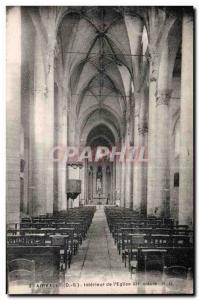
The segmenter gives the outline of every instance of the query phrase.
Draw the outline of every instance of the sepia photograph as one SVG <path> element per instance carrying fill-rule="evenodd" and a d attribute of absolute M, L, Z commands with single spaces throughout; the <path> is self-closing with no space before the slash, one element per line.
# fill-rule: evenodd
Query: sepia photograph
<path fill-rule="evenodd" d="M 5 20 L 6 34 L 6 234 L 6 293 L 12 295 L 195 295 L 195 242 L 194 163 L 194 121 L 195 97 L 194 93 L 195 49 L 195 8 L 191 6 L 6 6 Z"/>

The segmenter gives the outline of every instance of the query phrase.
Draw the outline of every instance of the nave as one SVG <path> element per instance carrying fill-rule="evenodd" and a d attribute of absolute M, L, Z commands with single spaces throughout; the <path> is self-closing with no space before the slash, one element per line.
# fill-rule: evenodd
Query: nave
<path fill-rule="evenodd" d="M 128 270 L 125 270 L 120 257 L 117 252 L 117 249 L 115 245 L 109 230 L 104 211 L 103 206 L 102 206 L 97 209 L 95 214 L 90 228 L 88 232 L 87 239 L 81 247 L 80 247 L 78 255 L 74 259 L 73 265 L 72 267 L 66 276 L 67 281 L 72 282 L 79 282 L 88 284 L 86 291 L 89 293 L 98 293 L 102 292 L 102 288 L 103 286 L 103 293 L 112 293 L 117 291 L 118 287 L 109 287 L 111 286 L 106 287 L 106 284 L 116 282 L 130 282 L 130 278 Z M 80 292 L 82 290 L 76 289 L 72 289 L 74 293 Z M 96 284 L 101 284 L 102 286 L 96 287 Z M 125 294 L 125 289 L 123 291 Z"/>
<path fill-rule="evenodd" d="M 85 6 L 47 6 L 23 7 L 17 6 L 7 8 L 6 24 L 7 28 L 6 55 L 6 185 L 7 265 L 7 275 L 8 293 L 48 294 L 73 293 L 112 293 L 193 293 L 193 288 L 186 285 L 193 284 L 194 272 L 194 156 L 193 129 L 194 21 L 195 13 L 193 7 Z M 88 287 L 94 281 L 108 283 L 105 287 Z M 173 286 L 160 285 L 159 281 L 165 282 L 171 274 Z M 148 278 L 153 279 L 157 285 L 147 286 Z M 76 287 L 80 282 L 88 282 L 88 286 Z M 131 284 L 124 287 L 118 286 L 123 281 Z M 70 282 L 70 288 L 63 287 Z M 138 281 L 140 286 L 132 285 Z M 107 286 L 116 281 L 114 286 Z"/>
<path fill-rule="evenodd" d="M 81 293 L 96 294 L 102 293 L 105 294 L 149 294 L 174 293 L 174 294 L 182 292 L 186 293 L 192 289 L 192 274 L 189 268 L 189 275 L 181 265 L 177 271 L 176 267 L 176 278 L 172 275 L 169 280 L 163 273 L 159 264 L 159 256 L 157 255 L 156 262 L 158 265 L 159 270 L 157 272 L 157 264 L 156 266 L 156 270 L 136 270 L 136 272 L 129 272 L 129 268 L 125 262 L 121 251 L 118 251 L 118 241 L 116 244 L 109 228 L 105 214 L 106 210 L 113 211 L 118 211 L 118 208 L 111 207 L 104 209 L 102 206 L 97 209 L 87 236 L 88 240 L 85 241 L 78 254 L 74 259 L 73 265 L 66 277 L 66 282 L 79 282 L 80 286 L 67 290 L 75 294 Z M 193 251 L 190 243 L 189 254 Z M 155 251 L 155 245 L 150 247 Z M 66 289 L 60 292 L 67 293 Z M 137 227 L 137 233 L 141 229 Z M 157 254 L 159 250 L 156 248 Z M 164 281 L 166 285 L 162 285 Z M 160 233 L 160 240 L 162 237 Z"/>
<path fill-rule="evenodd" d="M 10 288 L 10 293 L 16 293 L 20 286 L 20 293 L 24 288 L 26 293 L 41 294 L 118 294 L 159 294 L 164 293 L 178 294 L 183 293 L 188 294 L 192 291 L 193 279 L 193 232 L 185 225 L 175 225 L 172 219 L 145 218 L 128 209 L 123 209 L 113 206 L 104 206 L 100 205 L 96 208 L 91 206 L 72 210 L 57 220 L 54 216 L 40 216 L 39 223 L 37 218 L 31 220 L 23 219 L 19 230 L 8 230 L 8 272 Z M 34 261 L 34 273 L 32 278 L 25 273 L 25 266 L 30 275 L 27 264 Z"/>

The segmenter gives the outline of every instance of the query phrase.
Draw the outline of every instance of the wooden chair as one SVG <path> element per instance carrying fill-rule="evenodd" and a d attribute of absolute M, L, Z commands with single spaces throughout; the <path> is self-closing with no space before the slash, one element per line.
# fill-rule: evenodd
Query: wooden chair
<path fill-rule="evenodd" d="M 127 245 L 128 251 L 129 269 L 132 276 L 133 271 L 138 271 L 139 255 L 139 248 L 143 246 L 145 243 L 145 235 L 143 234 L 129 234 L 128 237 L 128 241 Z"/>
<path fill-rule="evenodd" d="M 42 234 L 37 234 L 19 235 L 7 236 L 7 245 L 15 245 L 28 246 L 41 245 L 45 245 L 45 234 L 40 233 Z"/>
<path fill-rule="evenodd" d="M 21 258 L 17 259 L 15 259 L 8 262 L 8 279 L 9 293 L 12 293 L 13 288 L 20 286 L 26 287 L 30 292 L 32 292 L 34 288 L 35 280 L 35 263 L 33 260 L 29 260 Z"/>
<path fill-rule="evenodd" d="M 145 249 L 141 249 L 141 257 L 144 257 L 144 268 L 145 274 L 148 272 L 158 272 L 156 271 L 163 273 L 163 271 L 165 264 L 165 256 L 167 252 L 167 249 L 161 249 L 155 248 L 157 249 L 151 248 L 147 248 Z"/>
<path fill-rule="evenodd" d="M 184 266 L 175 265 L 167 267 L 165 265 L 163 272 L 163 280 L 164 284 L 163 293 L 166 294 L 183 294 L 181 293 L 188 294 L 192 294 L 193 292 L 192 269 Z"/>

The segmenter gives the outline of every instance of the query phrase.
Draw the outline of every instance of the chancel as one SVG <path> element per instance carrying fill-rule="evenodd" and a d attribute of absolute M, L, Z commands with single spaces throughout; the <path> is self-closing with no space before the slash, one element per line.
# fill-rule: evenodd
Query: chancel
<path fill-rule="evenodd" d="M 193 73 L 194 9 L 190 7 L 139 7 L 67 6 L 23 7 L 7 7 L 6 30 L 6 81 L 7 115 L 6 119 L 7 143 L 6 179 L 7 185 L 6 199 L 7 245 L 7 291 L 11 294 L 193 294 L 194 262 L 193 171 Z"/>

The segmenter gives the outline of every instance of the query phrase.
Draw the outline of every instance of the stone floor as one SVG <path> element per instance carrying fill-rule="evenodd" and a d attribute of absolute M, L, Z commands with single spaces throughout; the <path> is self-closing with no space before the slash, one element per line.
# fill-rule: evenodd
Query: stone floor
<path fill-rule="evenodd" d="M 59 293 L 72 294 L 119 294 L 145 294 L 167 293 L 168 291 L 162 283 L 162 279 L 160 274 L 139 274 L 139 279 L 137 274 L 130 275 L 128 268 L 125 268 L 118 253 L 112 237 L 109 231 L 103 207 L 97 209 L 95 214 L 86 239 L 81 246 L 77 255 L 73 259 L 70 270 L 67 273 L 65 279 L 65 287 L 59 289 Z"/>

